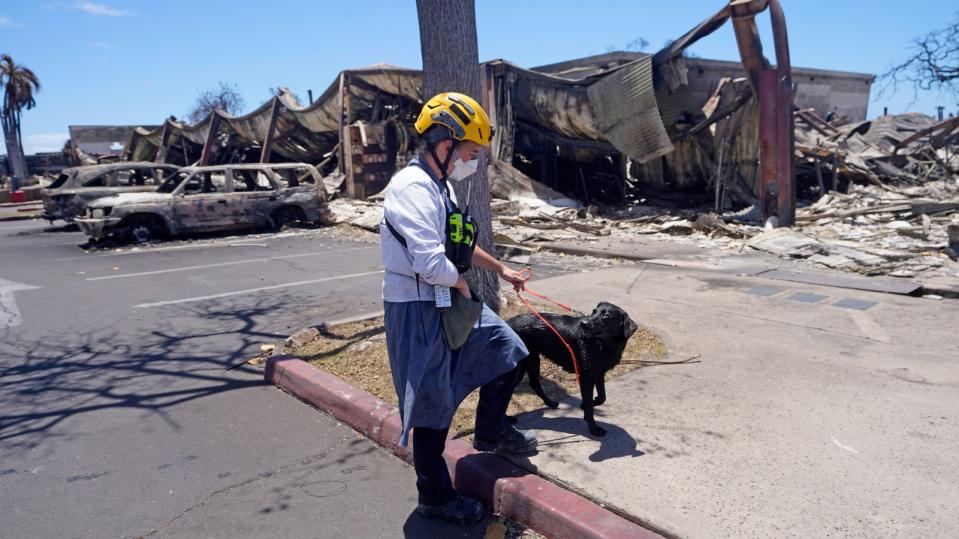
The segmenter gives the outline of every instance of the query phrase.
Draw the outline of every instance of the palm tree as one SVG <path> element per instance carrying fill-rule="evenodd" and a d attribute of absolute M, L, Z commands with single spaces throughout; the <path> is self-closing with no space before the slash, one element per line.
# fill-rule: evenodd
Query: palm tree
<path fill-rule="evenodd" d="M 34 94 L 40 90 L 40 83 L 38 78 L 32 70 L 21 65 L 16 64 L 10 55 L 3 53 L 0 57 L 0 86 L 3 90 L 3 100 L 0 109 L 0 118 L 6 143 L 7 153 L 13 176 L 12 190 L 18 190 L 22 181 L 27 176 L 27 168 L 22 148 L 21 121 L 21 113 L 23 109 L 29 110 L 35 106 Z"/>

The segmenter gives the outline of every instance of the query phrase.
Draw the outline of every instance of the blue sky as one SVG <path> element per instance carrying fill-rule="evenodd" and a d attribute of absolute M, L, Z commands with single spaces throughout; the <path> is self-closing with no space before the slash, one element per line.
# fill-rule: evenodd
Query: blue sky
<path fill-rule="evenodd" d="M 215 87 L 219 80 L 238 85 L 250 110 L 269 97 L 269 87 L 287 86 L 304 98 L 308 88 L 318 97 L 341 69 L 383 62 L 417 68 L 422 65 L 414 0 L 288 1 L 244 1 L 0 0 L 0 50 L 37 72 L 43 86 L 34 109 L 23 114 L 23 132 L 27 152 L 58 150 L 67 136 L 68 124 L 159 124 L 169 113 L 184 118 L 199 91 Z M 630 1 L 526 1 L 476 0 L 480 61 L 501 58 L 529 67 L 620 49 L 640 36 L 648 40 L 650 53 L 676 38 L 721 7 L 724 0 Z M 955 2 L 918 0 L 906 3 L 889 1 L 782 0 L 787 20 L 793 65 L 877 74 L 907 54 L 906 47 L 914 37 L 942 27 L 957 16 Z M 956 111 L 955 99 L 928 93 L 915 97 L 910 89 L 876 100 L 874 89 L 869 116 L 880 114 L 884 105 L 892 112 L 915 110 L 934 115 L 937 104 Z M 691 48 L 691 52 L 706 58 L 737 60 L 739 53 L 729 24 Z M 773 54 L 767 14 L 758 17 L 768 57 Z"/>

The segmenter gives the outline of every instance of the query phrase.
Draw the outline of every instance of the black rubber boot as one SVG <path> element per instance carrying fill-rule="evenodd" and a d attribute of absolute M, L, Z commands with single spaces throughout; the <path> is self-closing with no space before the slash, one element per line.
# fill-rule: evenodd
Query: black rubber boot
<path fill-rule="evenodd" d="M 421 504 L 416 509 L 417 514 L 425 518 L 440 520 L 454 524 L 463 526 L 475 524 L 481 521 L 486 515 L 485 509 L 480 502 L 465 496 L 457 495 L 456 497 L 442 504 L 433 505 Z"/>
<path fill-rule="evenodd" d="M 534 432 L 530 430 L 520 430 L 513 427 L 509 427 L 499 436 L 491 440 L 482 439 L 478 437 L 474 437 L 473 447 L 479 451 L 510 453 L 511 454 L 526 454 L 535 452 L 537 445 L 537 439 Z"/>

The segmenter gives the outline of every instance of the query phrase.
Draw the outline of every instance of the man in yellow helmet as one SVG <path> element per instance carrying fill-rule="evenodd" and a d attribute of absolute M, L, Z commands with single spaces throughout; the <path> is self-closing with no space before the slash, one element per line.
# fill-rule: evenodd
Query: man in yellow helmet
<path fill-rule="evenodd" d="M 437 95 L 426 103 L 414 125 L 421 138 L 416 158 L 393 176 L 386 190 L 380 236 L 385 271 L 383 293 L 387 344 L 394 386 L 398 396 L 403 429 L 400 445 L 407 446 L 409 430 L 413 429 L 413 453 L 419 499 L 418 514 L 461 524 L 473 524 L 485 516 L 481 503 L 455 493 L 442 455 L 454 411 L 468 394 L 480 387 L 473 446 L 480 450 L 525 453 L 535 451 L 536 439 L 532 432 L 518 430 L 508 423 L 505 410 L 522 373 L 517 365 L 529 352 L 510 327 L 485 305 L 476 304 L 475 316 L 462 323 L 450 314 L 472 294 L 462 275 L 472 264 L 492 271 L 521 290 L 525 278 L 476 246 L 476 228 L 466 210 L 461 210 L 447 180 L 463 181 L 476 171 L 480 152 L 489 147 L 494 130 L 485 111 L 475 100 L 463 94 L 450 92 Z"/>

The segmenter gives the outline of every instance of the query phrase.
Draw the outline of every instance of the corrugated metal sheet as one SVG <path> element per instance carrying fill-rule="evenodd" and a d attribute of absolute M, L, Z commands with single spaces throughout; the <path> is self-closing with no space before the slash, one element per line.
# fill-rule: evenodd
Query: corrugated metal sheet
<path fill-rule="evenodd" d="M 587 90 L 597 122 L 605 137 L 620 151 L 642 163 L 669 153 L 674 149 L 661 119 L 654 91 L 651 57 L 645 57 L 635 61 L 594 83 Z"/>
<path fill-rule="evenodd" d="M 703 106 L 705 102 L 688 86 L 684 86 L 676 90 L 671 91 L 664 86 L 655 92 L 655 97 L 659 107 L 662 121 L 664 125 L 670 126 L 676 123 L 680 117 L 689 112 L 701 112 Z"/>

